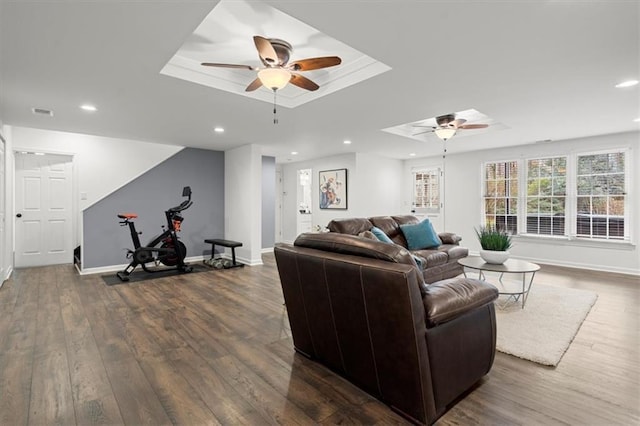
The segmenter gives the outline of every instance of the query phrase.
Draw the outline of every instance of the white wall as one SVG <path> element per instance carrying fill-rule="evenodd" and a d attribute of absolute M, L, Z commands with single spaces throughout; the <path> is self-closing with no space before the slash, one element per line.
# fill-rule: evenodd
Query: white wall
<path fill-rule="evenodd" d="M 2 250 L 2 255 L 0 258 L 3 264 L 1 269 L 4 271 L 4 276 L 0 277 L 0 283 L 5 280 L 11 275 L 13 268 L 13 231 L 14 227 L 13 204 L 13 172 L 14 168 L 12 150 L 12 130 L 10 126 L 0 125 L 0 131 L 5 139 L 5 186 L 4 190 L 5 202 L 5 215 L 4 238 L 0 243 L 0 250 Z"/>
<path fill-rule="evenodd" d="M 262 157 L 261 148 L 255 145 L 246 145 L 241 147 L 225 151 L 225 180 L 224 184 L 225 192 L 225 239 L 243 242 L 243 247 L 236 248 L 236 255 L 244 264 L 255 265 L 262 264 L 261 250 L 262 186 L 261 182 L 262 174 Z"/>
<path fill-rule="evenodd" d="M 351 198 L 354 203 L 353 217 L 366 217 L 387 215 L 410 214 L 411 206 L 410 202 L 405 203 L 405 198 L 401 189 L 403 180 L 403 160 L 391 159 L 372 154 L 365 154 L 357 153 L 356 158 L 356 168 L 353 181 L 355 190 Z"/>
<path fill-rule="evenodd" d="M 346 154 L 312 160 L 282 164 L 282 184 L 283 188 L 282 201 L 282 242 L 293 242 L 297 236 L 296 228 L 298 207 L 297 201 L 298 181 L 298 169 L 312 169 L 312 177 L 312 202 L 311 209 L 313 230 L 316 226 L 325 227 L 332 218 L 351 216 L 354 207 L 350 199 L 355 190 L 351 184 L 355 168 L 355 154 Z M 348 210 L 319 210 L 319 171 L 326 170 L 340 169 L 347 168 L 347 184 Z"/>
<path fill-rule="evenodd" d="M 575 241 L 561 241 L 536 238 L 516 238 L 514 247 L 510 250 L 514 256 L 542 263 L 635 274 L 640 274 L 640 253 L 637 246 L 640 235 L 640 185 L 638 178 L 640 167 L 639 132 L 599 136 L 542 144 L 533 144 L 510 148 L 471 152 L 446 156 L 446 230 L 457 233 L 463 237 L 463 244 L 476 253 L 480 248 L 473 229 L 481 224 L 482 216 L 482 164 L 487 161 L 523 159 L 539 156 L 561 155 L 605 149 L 631 147 L 631 163 L 627 167 L 635 173 L 629 183 L 631 206 L 631 220 L 632 244 L 601 243 L 597 244 Z M 428 159 L 419 159 L 407 161 L 405 165 L 405 188 L 410 188 L 411 184 L 410 168 L 418 164 L 441 161 L 441 157 Z"/>
<path fill-rule="evenodd" d="M 77 196 L 79 210 L 83 210 L 144 173 L 184 148 L 182 147 L 131 140 L 19 127 L 13 127 L 13 151 L 38 151 L 50 153 L 70 154 L 74 156 L 74 178 L 77 182 Z M 80 194 L 86 195 L 86 199 L 81 199 Z"/>
<path fill-rule="evenodd" d="M 183 148 L 183 147 L 114 138 L 13 126 L 4 126 L 10 136 L 10 142 L 7 146 L 7 183 L 10 193 L 10 204 L 7 204 L 7 217 L 13 217 L 14 207 L 14 157 L 13 152 L 24 151 L 66 154 L 73 156 L 73 202 L 75 227 L 74 232 L 74 246 L 81 244 L 83 238 L 82 231 L 82 216 L 80 212 L 157 165 Z M 7 229 L 11 239 L 8 248 L 13 265 L 14 229 L 13 220 L 8 223 Z"/>
<path fill-rule="evenodd" d="M 348 217 L 361 217 L 409 213 L 410 208 L 403 206 L 403 195 L 397 188 L 402 188 L 403 180 L 403 163 L 399 160 L 390 159 L 371 154 L 346 154 L 305 161 L 283 164 L 282 169 L 283 182 L 282 217 L 282 241 L 293 242 L 297 236 L 296 228 L 298 175 L 297 171 L 301 169 L 312 169 L 312 228 L 325 227 L 332 219 Z M 347 168 L 347 182 L 348 210 L 319 209 L 319 172 L 325 170 L 342 169 Z"/>

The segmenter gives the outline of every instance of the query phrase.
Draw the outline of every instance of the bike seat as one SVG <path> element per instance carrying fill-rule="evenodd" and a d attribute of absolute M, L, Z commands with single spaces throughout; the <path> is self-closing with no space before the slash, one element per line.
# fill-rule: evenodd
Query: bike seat
<path fill-rule="evenodd" d="M 122 214 L 118 214 L 117 217 L 123 219 L 134 219 L 138 217 L 138 215 L 134 213 L 120 213 Z"/>

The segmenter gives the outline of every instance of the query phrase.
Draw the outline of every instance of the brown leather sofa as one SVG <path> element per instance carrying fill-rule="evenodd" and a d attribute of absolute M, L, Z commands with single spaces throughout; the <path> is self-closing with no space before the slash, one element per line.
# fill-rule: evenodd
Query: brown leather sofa
<path fill-rule="evenodd" d="M 499 296 L 496 288 L 481 281 L 459 277 L 427 285 L 409 252 L 401 246 L 345 234 L 331 233 L 302 233 L 293 244 L 277 244 L 274 251 L 296 351 L 325 365 L 386 404 L 412 422 L 420 424 L 432 424 L 463 394 L 490 370 L 494 359 L 496 340 L 495 312 L 493 302 Z"/>
<path fill-rule="evenodd" d="M 445 279 L 454 277 L 463 273 L 463 267 L 458 264 L 457 260 L 468 256 L 468 249 L 459 245 L 461 237 L 453 233 L 443 232 L 438 234 L 443 244 L 437 247 L 424 250 L 415 250 L 410 252 L 422 259 L 422 273 L 426 282 L 431 283 Z M 381 216 L 365 218 L 334 219 L 327 226 L 330 232 L 336 232 L 345 234 L 356 235 L 369 230 L 374 226 L 380 228 L 393 242 L 406 248 L 408 247 L 407 242 L 400 228 L 401 224 L 412 224 L 421 222 L 418 218 L 412 215 L 402 215 L 398 216 Z"/>

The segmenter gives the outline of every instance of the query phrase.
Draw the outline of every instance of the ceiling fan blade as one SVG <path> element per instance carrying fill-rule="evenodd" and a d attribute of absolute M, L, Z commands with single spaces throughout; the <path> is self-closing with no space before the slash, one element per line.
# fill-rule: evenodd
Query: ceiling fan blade
<path fill-rule="evenodd" d="M 341 63 L 341 58 L 336 56 L 330 56 L 328 57 L 323 57 L 311 58 L 295 61 L 289 64 L 288 68 L 289 68 L 295 71 L 306 71 L 318 69 L 325 68 L 338 65 Z"/>
<path fill-rule="evenodd" d="M 412 134 L 412 136 L 414 136 L 421 135 L 426 133 L 430 133 L 434 132 L 435 128 L 432 127 L 431 129 L 422 131 L 415 133 Z"/>
<path fill-rule="evenodd" d="M 245 91 L 247 92 L 254 91 L 259 88 L 263 85 L 260 79 L 258 78 L 257 78 L 251 82 L 246 88 Z"/>
<path fill-rule="evenodd" d="M 299 87 L 311 91 L 315 91 L 320 87 L 316 83 L 309 79 L 303 76 L 296 74 L 291 75 L 290 83 Z"/>
<path fill-rule="evenodd" d="M 200 64 L 203 66 L 216 67 L 229 68 L 242 69 L 253 70 L 256 68 L 246 65 L 231 64 L 211 63 L 206 62 Z"/>
<path fill-rule="evenodd" d="M 468 120 L 464 119 L 463 119 L 459 118 L 461 119 L 456 119 L 448 123 L 448 127 L 451 127 L 457 129 L 461 126 Z"/>
<path fill-rule="evenodd" d="M 253 38 L 260 57 L 266 65 L 273 65 L 278 64 L 278 57 L 276 52 L 274 48 L 269 40 L 263 37 L 259 36 L 254 36 Z"/>
<path fill-rule="evenodd" d="M 490 125 L 486 124 L 469 124 L 465 125 L 459 126 L 460 129 L 479 129 L 486 128 Z"/>

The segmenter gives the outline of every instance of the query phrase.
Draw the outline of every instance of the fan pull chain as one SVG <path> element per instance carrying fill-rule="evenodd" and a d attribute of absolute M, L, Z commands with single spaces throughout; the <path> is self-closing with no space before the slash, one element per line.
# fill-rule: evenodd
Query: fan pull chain
<path fill-rule="evenodd" d="M 278 122 L 276 107 L 276 89 L 273 90 L 274 95 L 273 108 L 274 119 L 273 120 L 274 125 L 279 123 Z"/>

